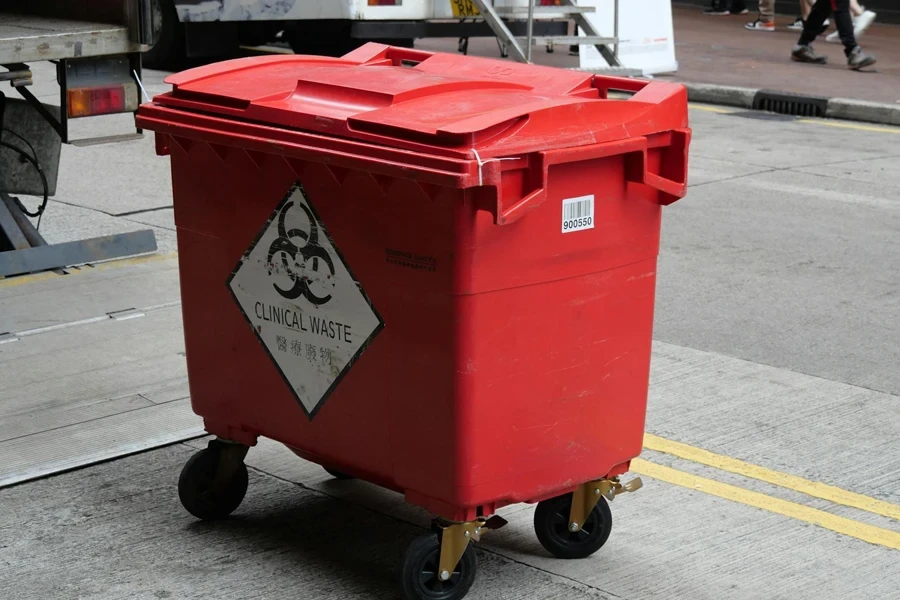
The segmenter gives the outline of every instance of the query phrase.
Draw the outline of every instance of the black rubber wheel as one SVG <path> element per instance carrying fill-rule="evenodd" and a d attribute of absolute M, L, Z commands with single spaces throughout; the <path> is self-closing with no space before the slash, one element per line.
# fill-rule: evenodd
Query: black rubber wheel
<path fill-rule="evenodd" d="M 184 508 L 195 517 L 204 520 L 213 520 L 225 518 L 241 504 L 248 487 L 248 472 L 244 462 L 240 463 L 230 478 L 214 490 L 213 485 L 220 460 L 219 454 L 216 450 L 208 448 L 199 451 L 189 459 L 182 470 L 178 484 L 179 497 Z"/>
<path fill-rule="evenodd" d="M 439 577 L 440 543 L 437 534 L 428 534 L 415 539 L 408 548 L 404 560 L 402 572 L 402 583 L 404 595 L 407 600 L 459 600 L 466 595 L 474 582 L 477 571 L 477 561 L 473 545 L 469 544 L 459 563 L 447 581 L 441 581 Z"/>
<path fill-rule="evenodd" d="M 534 527 L 538 540 L 545 549 L 557 557 L 567 559 L 585 558 L 593 554 L 603 546 L 610 535 L 612 524 L 612 517 L 610 509 L 605 499 L 601 497 L 579 532 L 570 532 L 569 527 L 569 520 L 572 498 L 572 494 L 567 494 L 538 503 L 534 516 Z"/>
<path fill-rule="evenodd" d="M 334 478 L 338 480 L 350 480 L 355 479 L 355 477 L 334 469 L 327 467 L 322 467 L 326 472 Z"/>
<path fill-rule="evenodd" d="M 153 32 L 154 42 L 150 49 L 142 54 L 142 65 L 147 68 L 158 69 L 165 69 L 175 67 L 185 58 L 185 46 L 184 25 L 179 21 L 173 0 L 150 0 L 150 7 L 152 12 Z"/>

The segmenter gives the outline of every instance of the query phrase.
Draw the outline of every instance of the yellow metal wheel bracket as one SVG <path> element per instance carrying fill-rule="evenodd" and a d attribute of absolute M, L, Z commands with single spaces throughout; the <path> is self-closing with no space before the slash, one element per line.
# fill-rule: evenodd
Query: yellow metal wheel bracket
<path fill-rule="evenodd" d="M 574 532 L 580 531 L 591 512 L 602 496 L 611 502 L 619 493 L 634 492 L 641 488 L 643 484 L 640 478 L 636 478 L 624 484 L 620 483 L 619 478 L 614 478 L 592 481 L 579 485 L 573 493 L 569 521 L 569 531 Z"/>

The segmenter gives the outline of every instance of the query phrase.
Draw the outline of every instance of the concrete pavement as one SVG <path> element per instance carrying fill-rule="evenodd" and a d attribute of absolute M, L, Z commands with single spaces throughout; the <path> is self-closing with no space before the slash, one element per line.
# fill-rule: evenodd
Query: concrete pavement
<path fill-rule="evenodd" d="M 900 129 L 830 121 L 769 116 L 721 107 L 697 106 L 690 111 L 694 129 L 689 196 L 665 211 L 648 430 L 654 436 L 634 470 L 645 478 L 645 489 L 613 502 L 614 529 L 608 545 L 591 559 L 571 562 L 550 558 L 537 543 L 530 525 L 531 507 L 515 505 L 502 512 L 511 525 L 484 540 L 473 599 L 554 598 L 681 598 L 725 600 L 788 598 L 795 600 L 895 598 L 900 594 L 900 478 L 899 413 L 900 255 L 895 248 L 900 230 L 900 184 L 896 172 Z M 250 451 L 251 487 L 235 518 L 216 525 L 197 524 L 179 505 L 175 486 L 180 467 L 202 441 L 195 441 L 0 490 L 0 587 L 20 599 L 217 598 L 396 598 L 401 555 L 407 543 L 425 527 L 429 517 L 392 494 L 360 482 L 338 482 L 271 441 Z M 114 159 L 104 147 L 66 148 L 58 195 L 44 219 L 51 242 L 69 235 L 91 236 L 90 227 L 139 228 L 134 219 L 154 220 L 163 239 L 173 240 L 165 165 L 148 140 L 119 145 Z M 177 329 L 170 316 L 162 327 L 138 319 L 84 327 L 128 327 L 116 336 L 133 335 L 176 359 L 183 349 L 169 339 Z M 91 192 L 89 170 L 65 166 L 77 152 L 80 166 L 116 161 L 112 191 Z M 79 211 L 85 231 L 74 231 L 63 208 Z M 155 295 L 178 294 L 175 280 L 154 286 Z M 133 182 L 133 173 L 147 173 L 147 182 Z M 109 361 L 123 350 L 111 345 Z"/>
<path fill-rule="evenodd" d="M 705 83 L 782 91 L 826 97 L 837 97 L 891 104 L 900 103 L 900 25 L 890 25 L 877 22 L 857 40 L 865 50 L 877 56 L 878 62 L 870 73 L 847 70 L 842 44 L 827 43 L 822 35 L 814 44 L 816 51 L 829 57 L 829 65 L 822 66 L 795 63 L 790 60 L 790 50 L 799 38 L 799 32 L 785 29 L 796 17 L 797 2 L 779 3 L 775 6 L 788 14 L 776 16 L 776 32 L 752 32 L 744 29 L 744 24 L 755 19 L 755 14 L 724 17 L 705 17 L 699 7 L 675 5 L 673 9 L 676 48 L 679 70 L 671 78 L 681 82 Z"/>

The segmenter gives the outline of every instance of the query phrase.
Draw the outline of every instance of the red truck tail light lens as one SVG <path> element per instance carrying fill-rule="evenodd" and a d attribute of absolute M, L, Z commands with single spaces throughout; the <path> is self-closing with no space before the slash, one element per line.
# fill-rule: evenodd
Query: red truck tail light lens
<path fill-rule="evenodd" d="M 126 112 L 126 92 L 124 84 L 119 86 L 67 89 L 67 113 L 70 118 L 82 117 L 123 112 Z"/>
<path fill-rule="evenodd" d="M 398 6 L 402 5 L 402 0 L 368 0 L 368 6 Z"/>

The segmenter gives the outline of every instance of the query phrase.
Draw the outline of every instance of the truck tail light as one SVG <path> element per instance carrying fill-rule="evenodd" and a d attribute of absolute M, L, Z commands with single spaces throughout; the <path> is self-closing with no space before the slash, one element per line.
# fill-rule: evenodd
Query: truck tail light
<path fill-rule="evenodd" d="M 368 0 L 368 6 L 402 6 L 402 0 Z"/>
<path fill-rule="evenodd" d="M 107 87 L 83 88 L 67 89 L 67 109 L 68 117 L 73 118 L 115 113 L 127 111 L 125 84 Z"/>
<path fill-rule="evenodd" d="M 557 6 L 561 5 L 561 0 L 540 0 L 540 5 L 543 6 Z"/>

